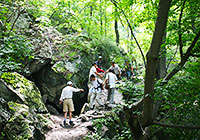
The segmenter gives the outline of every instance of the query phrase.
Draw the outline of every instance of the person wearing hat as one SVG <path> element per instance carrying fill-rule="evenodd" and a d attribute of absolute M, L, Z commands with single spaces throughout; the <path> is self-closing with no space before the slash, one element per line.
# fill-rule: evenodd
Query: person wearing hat
<path fill-rule="evenodd" d="M 106 72 L 106 73 L 109 72 L 110 69 L 114 71 L 114 75 L 115 73 L 117 77 L 119 80 L 121 76 L 121 71 L 120 67 L 116 64 L 115 65 L 115 61 L 113 61 L 111 62 L 111 66 Z"/>
<path fill-rule="evenodd" d="M 96 62 L 98 68 L 102 69 L 102 56 L 99 56 L 97 61 Z"/>
<path fill-rule="evenodd" d="M 83 89 L 79 89 L 72 87 L 73 84 L 70 80 L 68 83 L 67 81 L 67 85 L 62 91 L 62 95 L 61 93 L 60 102 L 59 101 L 60 105 L 63 101 L 63 105 L 64 119 L 64 126 L 66 125 L 67 115 L 68 111 L 69 113 L 69 124 L 72 125 L 73 125 L 73 121 L 71 120 L 72 118 L 72 113 L 74 110 L 74 106 L 72 98 L 73 94 L 73 92 L 81 92 L 85 91 Z"/>

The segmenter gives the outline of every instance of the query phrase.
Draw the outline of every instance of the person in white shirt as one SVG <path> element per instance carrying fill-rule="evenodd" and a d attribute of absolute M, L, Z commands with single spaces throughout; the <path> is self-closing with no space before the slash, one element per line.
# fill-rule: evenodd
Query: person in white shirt
<path fill-rule="evenodd" d="M 93 65 L 91 69 L 90 70 L 89 75 L 89 79 L 92 74 L 96 76 L 94 77 L 101 76 L 99 77 L 103 78 L 103 75 L 97 72 L 97 64 L 95 63 L 93 63 Z"/>
<path fill-rule="evenodd" d="M 115 63 L 113 60 L 111 63 L 111 67 L 106 71 L 107 73 L 110 69 L 114 71 L 114 72 L 118 78 L 118 80 L 121 76 L 121 71 L 120 67 L 116 64 Z"/>
<path fill-rule="evenodd" d="M 64 119 L 64 127 L 66 124 L 67 114 L 69 111 L 69 124 L 72 125 L 73 125 L 73 122 L 71 121 L 72 115 L 73 110 L 74 112 L 74 106 L 72 98 L 73 94 L 73 92 L 81 92 L 79 91 L 83 92 L 84 91 L 83 89 L 79 89 L 72 87 L 73 84 L 70 80 L 67 84 L 67 85 L 62 91 L 62 92 L 60 99 L 60 103 L 59 101 L 60 105 L 63 101 L 63 105 Z"/>
<path fill-rule="evenodd" d="M 102 80 L 98 78 L 93 74 L 90 76 L 91 86 L 92 86 L 89 90 L 88 96 L 89 104 L 90 109 L 94 109 L 95 105 L 95 99 L 99 105 L 102 107 L 103 105 L 103 104 L 100 98 L 100 97 L 102 93 L 103 88 L 103 84 Z"/>
<path fill-rule="evenodd" d="M 111 68 L 106 76 L 106 78 L 104 83 L 107 83 L 108 82 L 110 86 L 108 90 L 108 95 L 107 102 L 108 100 L 110 104 L 114 104 L 114 98 L 116 85 L 116 81 L 118 80 L 117 76 L 115 75 L 113 70 Z"/>

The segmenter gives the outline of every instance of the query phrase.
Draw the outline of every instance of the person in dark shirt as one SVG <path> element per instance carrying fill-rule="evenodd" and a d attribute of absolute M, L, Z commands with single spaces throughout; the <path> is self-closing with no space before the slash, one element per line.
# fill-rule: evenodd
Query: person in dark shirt
<path fill-rule="evenodd" d="M 125 71 L 125 77 L 126 75 L 127 79 L 131 79 L 131 77 L 133 73 L 133 69 L 132 65 L 131 65 L 129 60 L 125 60 L 125 67 L 124 65 Z"/>

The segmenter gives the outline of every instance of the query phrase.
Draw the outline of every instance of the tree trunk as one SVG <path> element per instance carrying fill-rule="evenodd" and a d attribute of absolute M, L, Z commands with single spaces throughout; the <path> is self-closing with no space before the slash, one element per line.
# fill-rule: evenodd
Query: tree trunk
<path fill-rule="evenodd" d="M 105 30 L 105 38 L 107 35 L 107 30 L 106 26 L 107 22 L 106 9 L 106 2 L 105 0 L 105 4 L 104 7 L 105 5 L 104 14 L 105 21 L 104 23 L 105 25 L 104 24 Z"/>
<path fill-rule="evenodd" d="M 159 59 L 158 60 L 158 64 L 156 72 L 156 77 L 157 79 L 161 79 L 165 77 L 166 75 L 166 47 L 164 46 L 163 45 L 160 51 Z M 166 33 L 165 32 L 163 39 L 163 43 L 162 44 L 166 43 L 165 42 L 166 37 Z"/>
<path fill-rule="evenodd" d="M 91 18 L 93 14 L 93 8 L 94 7 L 90 6 L 90 14 Z"/>
<path fill-rule="evenodd" d="M 157 19 L 153 36 L 152 42 L 149 50 L 147 54 L 147 63 L 145 79 L 144 86 L 145 84 L 144 91 L 144 97 L 145 95 L 144 102 L 144 108 L 142 118 L 142 124 L 144 127 L 149 126 L 152 122 L 153 103 L 153 95 L 152 93 L 154 89 L 155 76 L 156 68 L 158 60 L 159 53 L 163 38 L 165 29 L 166 29 L 167 22 L 169 9 L 170 9 L 171 0 L 160 0 L 159 5 Z"/>
<path fill-rule="evenodd" d="M 114 24 L 115 26 L 114 25 L 116 37 L 116 43 L 118 47 L 119 43 L 119 39 L 120 35 L 119 37 L 118 23 L 117 19 L 116 17 L 114 22 L 116 23 Z"/>
<path fill-rule="evenodd" d="M 102 0 L 100 0 L 100 34 L 103 35 L 103 26 L 102 13 Z"/>

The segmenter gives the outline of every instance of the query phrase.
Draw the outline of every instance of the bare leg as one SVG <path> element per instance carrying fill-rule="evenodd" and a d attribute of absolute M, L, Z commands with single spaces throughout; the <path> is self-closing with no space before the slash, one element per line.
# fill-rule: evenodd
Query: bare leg
<path fill-rule="evenodd" d="M 66 124 L 67 116 L 67 112 L 65 112 L 64 115 L 64 127 Z"/>
<path fill-rule="evenodd" d="M 64 118 L 67 119 L 67 112 L 64 113 Z"/>
<path fill-rule="evenodd" d="M 69 112 L 69 121 L 71 121 L 72 117 L 72 112 Z"/>

